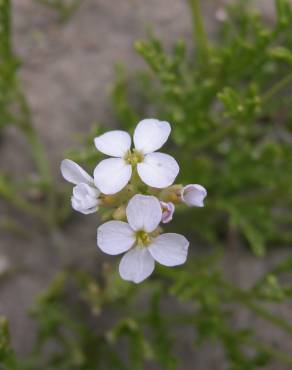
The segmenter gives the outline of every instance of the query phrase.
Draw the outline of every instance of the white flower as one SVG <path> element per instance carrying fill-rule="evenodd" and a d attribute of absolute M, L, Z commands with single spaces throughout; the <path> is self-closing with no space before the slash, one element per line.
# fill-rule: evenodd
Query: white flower
<path fill-rule="evenodd" d="M 170 186 L 174 181 L 179 171 L 179 167 L 175 159 L 169 155 L 155 151 L 164 145 L 168 138 L 171 130 L 169 123 L 164 121 L 160 121 L 155 119 L 144 119 L 138 123 L 134 133 L 133 139 L 135 148 L 131 151 L 131 137 L 127 132 L 118 130 L 110 131 L 94 139 L 96 148 L 101 152 L 105 154 L 114 157 L 101 161 L 96 167 L 94 173 L 94 180 L 97 187 L 105 194 L 113 194 L 118 192 L 126 186 L 131 177 L 133 169 L 137 168 L 138 174 L 142 181 L 151 187 L 160 188 L 164 188 Z"/>
<path fill-rule="evenodd" d="M 153 196 L 147 196 L 137 194 L 129 201 L 126 212 L 128 223 L 119 221 L 109 221 L 99 227 L 97 231 L 97 243 L 100 249 L 104 252 L 111 255 L 115 255 L 127 252 L 120 261 L 119 270 L 121 277 L 125 280 L 131 281 L 138 283 L 147 278 L 154 270 L 155 261 L 166 266 L 174 266 L 182 264 L 186 261 L 189 244 L 188 240 L 184 236 L 173 233 L 168 233 L 157 236 L 156 230 L 162 218 L 162 210 L 159 200 Z"/>
<path fill-rule="evenodd" d="M 167 202 L 160 201 L 160 202 L 162 209 L 162 217 L 161 222 L 164 223 L 168 223 L 172 220 L 175 209 L 175 207 L 173 203 L 171 202 L 165 203 Z"/>
<path fill-rule="evenodd" d="M 183 202 L 189 206 L 205 207 L 204 206 L 204 199 L 207 195 L 207 190 L 202 186 L 198 184 L 190 184 L 183 187 L 183 188 L 181 192 L 181 197 Z"/>
<path fill-rule="evenodd" d="M 68 181 L 76 185 L 73 189 L 73 194 L 71 198 L 71 203 L 73 209 L 80 212 L 84 214 L 89 214 L 97 211 L 100 202 L 99 195 L 100 197 L 100 192 L 95 186 L 93 178 L 76 163 L 68 159 L 64 159 L 61 164 L 61 172 L 64 178 Z"/>

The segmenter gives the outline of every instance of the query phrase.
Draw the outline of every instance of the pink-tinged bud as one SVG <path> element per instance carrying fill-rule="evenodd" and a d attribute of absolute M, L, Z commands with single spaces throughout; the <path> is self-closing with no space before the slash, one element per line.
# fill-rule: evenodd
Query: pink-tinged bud
<path fill-rule="evenodd" d="M 160 202 L 162 209 L 162 217 L 161 219 L 162 223 L 167 223 L 171 221 L 172 220 L 175 209 L 175 207 L 173 203 L 169 202 L 168 203 L 160 201 Z"/>
<path fill-rule="evenodd" d="M 186 204 L 191 207 L 191 206 L 204 207 L 204 199 L 207 195 L 207 193 L 206 189 L 202 186 L 198 184 L 190 184 L 183 187 L 181 194 L 182 201 Z"/>

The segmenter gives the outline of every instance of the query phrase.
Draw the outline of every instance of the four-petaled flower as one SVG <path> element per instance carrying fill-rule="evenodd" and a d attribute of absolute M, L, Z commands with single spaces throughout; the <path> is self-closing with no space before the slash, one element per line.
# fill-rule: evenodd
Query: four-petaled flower
<path fill-rule="evenodd" d="M 132 175 L 133 170 L 137 170 L 137 172 L 142 181 L 149 186 L 156 188 L 164 188 L 170 186 L 174 181 L 179 171 L 179 167 L 175 159 L 169 155 L 162 153 L 156 151 L 162 147 L 167 140 L 171 131 L 169 123 L 164 121 L 160 121 L 155 119 L 144 119 L 138 123 L 133 135 L 134 149 L 131 150 L 131 137 L 127 132 L 118 130 L 110 131 L 100 136 L 96 137 L 94 141 L 97 149 L 101 152 L 114 158 L 105 159 L 98 164 L 94 172 L 94 181 L 98 189 L 105 194 L 113 194 L 118 192 L 126 186 Z"/>
<path fill-rule="evenodd" d="M 125 280 L 131 281 L 138 283 L 147 278 L 154 270 L 155 261 L 166 266 L 174 266 L 183 264 L 186 260 L 189 244 L 188 240 L 183 236 L 179 234 L 171 233 L 159 234 L 158 226 L 162 218 L 162 210 L 159 200 L 153 196 L 141 195 L 137 194 L 130 200 L 126 209 L 126 214 L 128 223 L 120 221 L 109 221 L 98 227 L 97 234 L 97 246 L 104 252 L 111 255 L 116 255 L 127 252 L 120 261 L 119 270 L 121 277 Z"/>
<path fill-rule="evenodd" d="M 61 172 L 63 176 L 67 181 L 76 185 L 73 189 L 73 194 L 71 198 L 71 203 L 73 209 L 84 214 L 88 214 L 93 213 L 97 211 L 100 201 L 99 197 L 101 193 L 95 186 L 93 178 L 84 170 L 76 163 L 68 159 L 64 159 L 61 164 Z"/>

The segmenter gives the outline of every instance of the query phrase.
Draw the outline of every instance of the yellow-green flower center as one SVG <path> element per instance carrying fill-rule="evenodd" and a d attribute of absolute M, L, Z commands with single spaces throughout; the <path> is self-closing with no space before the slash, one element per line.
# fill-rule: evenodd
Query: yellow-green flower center
<path fill-rule="evenodd" d="M 137 246 L 143 247 L 148 246 L 151 242 L 151 238 L 149 234 L 143 230 L 140 230 L 136 232 L 136 240 Z"/>
<path fill-rule="evenodd" d="M 125 162 L 133 166 L 135 166 L 139 163 L 143 161 L 144 157 L 144 155 L 140 152 L 135 149 L 131 150 L 133 151 L 129 150 L 124 157 Z"/>

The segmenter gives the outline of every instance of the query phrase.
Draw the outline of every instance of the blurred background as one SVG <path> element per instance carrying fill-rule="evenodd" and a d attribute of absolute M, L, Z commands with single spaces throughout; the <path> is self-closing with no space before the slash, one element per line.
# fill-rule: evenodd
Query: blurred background
<path fill-rule="evenodd" d="M 199 57 L 205 53 L 202 38 L 196 39 L 198 19 L 194 14 L 197 10 L 188 0 L 104 0 L 64 1 L 2 0 L 0 7 L 1 16 L 0 99 L 2 119 L 0 127 L 0 315 L 8 319 L 12 346 L 21 360 L 5 360 L 8 338 L 0 330 L 0 368 L 7 369 L 173 369 L 195 370 L 222 369 L 292 369 L 291 238 L 291 116 L 290 112 L 291 86 L 292 34 L 289 1 L 260 0 L 247 3 L 260 14 L 260 25 L 253 24 L 258 33 L 247 29 L 255 18 L 250 15 L 240 18 L 243 1 L 205 0 L 200 2 L 205 31 L 210 43 L 205 61 Z M 132 129 L 138 119 L 153 115 L 170 121 L 174 129 L 174 141 L 167 150 L 176 152 L 186 174 L 179 180 L 203 184 L 209 190 L 210 198 L 206 204 L 206 211 L 178 215 L 173 227 L 186 233 L 192 240 L 191 260 L 200 261 L 201 285 L 193 288 L 193 295 L 188 302 L 187 293 L 181 294 L 182 285 L 191 287 L 192 276 L 170 277 L 162 271 L 142 288 L 122 288 L 115 273 L 117 260 L 102 254 L 96 247 L 96 229 L 100 221 L 96 215 L 85 216 L 70 212 L 70 189 L 61 178 L 59 168 L 61 160 L 66 156 L 92 169 L 99 157 L 93 153 L 92 137 L 103 130 L 117 128 Z M 169 286 L 167 279 L 182 279 L 180 287 L 172 288 L 172 293 L 161 300 L 162 311 L 183 312 L 182 316 L 198 307 L 213 319 L 203 328 L 196 322 L 163 323 L 176 329 L 168 336 L 175 339 L 172 347 L 158 333 L 152 349 L 140 341 L 149 334 L 134 335 L 121 342 L 117 351 L 126 364 L 100 362 L 90 353 L 80 353 L 88 346 L 100 345 L 99 339 L 91 338 L 81 343 L 70 331 L 77 332 L 70 325 L 60 334 L 57 329 L 65 316 L 58 319 L 53 315 L 61 310 L 56 302 L 47 310 L 52 299 L 38 301 L 37 297 L 49 287 L 56 277 L 67 280 L 71 270 L 86 271 L 89 277 L 80 278 L 79 290 L 69 282 L 68 295 L 57 296 L 67 304 L 75 305 L 75 294 L 84 298 L 77 312 L 90 321 L 85 324 L 92 332 L 101 333 L 110 349 L 120 342 L 118 329 L 108 341 L 110 328 L 120 315 L 118 307 L 129 294 L 136 303 L 122 317 L 134 317 L 129 312 L 142 312 L 148 303 L 159 284 Z M 226 117 L 249 132 L 225 130 L 208 143 L 209 136 L 218 128 L 211 117 L 221 115 L 224 128 Z M 223 303 L 218 292 L 225 289 L 217 281 L 217 270 L 230 282 L 238 287 L 237 298 L 232 301 L 229 290 Z M 263 46 L 262 32 L 277 26 L 285 14 L 288 20 L 278 38 Z M 225 317 L 230 317 L 230 328 L 240 328 L 233 337 L 222 330 L 219 312 L 222 304 Z M 125 290 L 125 297 L 95 300 L 105 286 L 110 290 Z M 249 198 L 259 188 L 273 191 L 268 204 Z M 194 134 L 207 151 L 194 156 L 194 162 L 188 160 L 196 144 L 189 139 Z M 184 40 L 187 58 L 170 53 L 176 40 Z M 169 63 L 176 79 L 170 83 L 153 63 L 154 59 L 166 70 Z M 256 57 L 249 53 L 258 51 L 257 65 L 246 74 L 231 67 L 242 61 L 244 71 Z M 235 341 L 243 345 L 251 328 L 255 333 L 248 349 L 232 348 Z M 67 338 L 63 357 L 53 353 L 62 334 Z M 249 102 L 261 93 L 270 94 L 267 106 Z M 261 156 L 267 142 L 268 154 L 255 165 L 245 153 Z M 218 76 L 218 65 L 228 65 L 227 70 L 220 72 L 236 76 L 228 80 Z M 181 65 L 173 67 L 171 60 L 165 61 L 159 44 Z M 201 292 L 209 290 L 214 310 L 208 314 L 208 300 Z M 234 30 L 224 25 L 229 22 L 238 28 L 238 39 L 231 40 Z M 255 306 L 244 294 L 264 304 L 264 308 Z M 143 356 L 128 354 L 128 346 L 137 349 Z M 240 115 L 233 108 L 242 102 L 244 114 Z M 201 336 L 201 343 L 195 341 L 194 326 Z M 233 202 L 233 194 L 239 194 L 242 203 Z M 59 226 L 55 228 L 54 215 L 60 215 Z M 238 159 L 232 152 L 242 152 L 245 158 Z M 247 360 L 256 349 L 257 360 Z M 150 64 L 151 76 L 136 71 L 146 71 Z M 195 96 L 196 101 L 190 109 L 190 96 Z M 200 121 L 209 125 L 208 131 L 200 126 Z M 137 44 L 137 40 L 149 40 L 149 44 Z M 160 92 L 155 95 L 157 75 Z M 247 194 L 239 192 L 240 186 L 247 189 Z M 268 342 L 259 349 L 255 343 Z M 250 122 L 256 122 L 256 129 L 250 128 Z M 257 222 L 268 220 L 266 224 L 257 226 Z M 286 274 L 278 280 L 278 271 Z M 160 342 L 162 347 L 156 350 L 155 344 Z M 227 49 L 216 53 L 216 47 Z M 276 229 L 270 236 L 271 224 Z M 45 349 L 35 354 L 44 343 Z M 84 360 L 82 356 L 91 357 L 92 361 Z M 126 333 L 133 333 L 126 324 Z M 288 215 L 283 222 L 278 217 Z M 106 349 L 100 357 L 109 355 Z M 246 219 L 239 218 L 245 211 Z M 39 306 L 33 310 L 36 300 Z"/>

